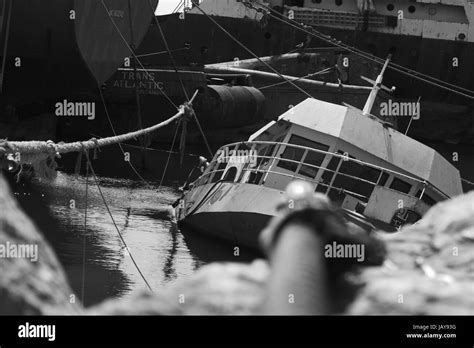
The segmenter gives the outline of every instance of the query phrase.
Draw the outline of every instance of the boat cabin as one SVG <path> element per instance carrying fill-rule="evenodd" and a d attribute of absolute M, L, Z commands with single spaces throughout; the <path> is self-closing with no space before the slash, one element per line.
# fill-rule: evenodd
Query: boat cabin
<path fill-rule="evenodd" d="M 328 195 L 331 200 L 342 209 L 360 214 L 372 220 L 396 227 L 420 219 L 431 206 L 438 202 L 462 193 L 460 172 L 438 153 L 430 148 L 388 126 L 376 118 L 349 106 L 343 106 L 308 98 L 250 136 L 249 141 L 227 145 L 219 150 L 201 178 L 196 182 L 195 186 L 219 182 L 229 182 L 258 185 L 283 191 L 291 180 L 300 179 L 312 183 L 315 191 Z"/>

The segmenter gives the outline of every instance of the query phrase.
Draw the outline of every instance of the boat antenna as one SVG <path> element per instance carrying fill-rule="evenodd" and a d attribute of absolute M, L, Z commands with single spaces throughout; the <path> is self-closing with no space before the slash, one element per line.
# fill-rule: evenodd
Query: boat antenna
<path fill-rule="evenodd" d="M 389 55 L 386 60 L 383 66 L 381 71 L 373 85 L 373 86 L 363 110 L 363 115 L 367 115 L 371 113 L 372 108 L 377 96 L 378 92 L 381 88 L 382 87 L 383 75 L 391 59 L 391 55 Z"/>

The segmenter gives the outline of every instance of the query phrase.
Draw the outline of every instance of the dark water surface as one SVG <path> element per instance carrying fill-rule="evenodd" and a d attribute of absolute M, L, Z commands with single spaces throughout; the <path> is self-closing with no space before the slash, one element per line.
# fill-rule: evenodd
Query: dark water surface
<path fill-rule="evenodd" d="M 145 283 L 134 265 L 115 228 L 92 177 L 88 179 L 87 230 L 85 226 L 85 199 L 86 177 L 59 172 L 56 180 L 50 184 L 40 184 L 39 189 L 45 197 L 53 216 L 59 223 L 59 234 L 53 239 L 53 246 L 66 271 L 72 286 L 78 297 L 83 298 L 86 306 L 94 304 L 111 297 L 124 297 L 146 288 Z M 170 204 L 178 198 L 180 191 L 170 186 L 162 186 L 123 179 L 101 177 L 100 187 L 116 224 L 134 258 L 151 287 L 155 290 L 173 280 L 191 275 L 202 265 L 214 261 L 250 261 L 254 255 L 242 255 L 237 260 L 233 253 L 233 246 L 186 231 L 180 232 L 172 216 Z"/>

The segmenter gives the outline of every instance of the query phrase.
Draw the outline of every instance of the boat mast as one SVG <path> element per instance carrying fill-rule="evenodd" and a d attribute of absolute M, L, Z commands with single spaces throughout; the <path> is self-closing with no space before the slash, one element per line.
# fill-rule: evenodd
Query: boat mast
<path fill-rule="evenodd" d="M 391 59 L 391 55 L 390 54 L 385 62 L 383 67 L 375 82 L 374 82 L 372 90 L 368 98 L 363 110 L 363 115 L 367 115 L 371 113 L 372 108 L 377 96 L 378 92 L 381 88 L 382 87 L 383 75 Z"/>

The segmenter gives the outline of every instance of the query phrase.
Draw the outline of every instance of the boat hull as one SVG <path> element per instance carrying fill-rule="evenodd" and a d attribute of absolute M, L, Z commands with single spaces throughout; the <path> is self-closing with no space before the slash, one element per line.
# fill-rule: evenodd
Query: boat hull
<path fill-rule="evenodd" d="M 208 236 L 214 238 L 224 240 L 232 245 L 233 247 L 254 249 L 259 249 L 259 243 L 258 238 L 262 229 L 266 226 L 271 216 L 250 212 L 212 212 L 198 213 L 178 222 L 180 228 L 184 227 Z"/>
<path fill-rule="evenodd" d="M 178 203 L 175 209 L 175 213 L 179 226 L 205 235 L 232 243 L 236 247 L 245 247 L 255 250 L 260 250 L 259 236 L 270 220 L 278 214 L 276 207 L 284 198 L 284 192 L 273 188 L 245 183 L 228 183 L 219 182 L 212 184 L 208 184 L 191 189 Z M 345 220 L 347 227 L 357 233 L 364 231 L 369 234 L 376 229 L 394 233 L 395 228 L 386 223 L 341 208 L 335 210 Z"/>
<path fill-rule="evenodd" d="M 246 247 L 259 250 L 259 235 L 270 219 L 277 214 L 275 209 L 277 202 L 281 200 L 284 192 L 262 186 L 256 185 L 236 183 L 219 183 L 204 185 L 190 191 L 185 196 L 183 202 L 175 209 L 179 225 L 188 227 L 198 232 L 233 243 L 235 247 Z"/>

